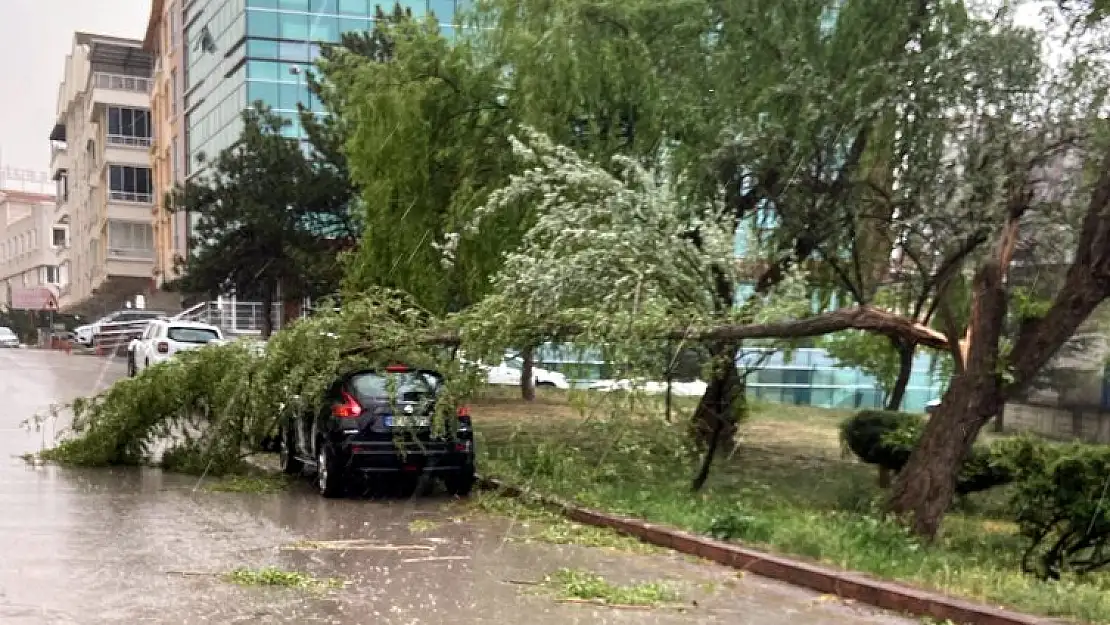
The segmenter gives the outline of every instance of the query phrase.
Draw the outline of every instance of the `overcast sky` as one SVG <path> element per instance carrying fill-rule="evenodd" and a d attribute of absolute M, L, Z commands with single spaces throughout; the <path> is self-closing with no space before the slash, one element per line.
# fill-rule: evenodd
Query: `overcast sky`
<path fill-rule="evenodd" d="M 46 172 L 49 166 L 49 133 L 55 120 L 57 91 L 62 75 L 65 56 L 71 49 L 74 31 L 83 31 L 141 39 L 145 32 L 151 0 L 0 0 L 0 58 L 8 59 L 0 76 L 0 165 Z"/>

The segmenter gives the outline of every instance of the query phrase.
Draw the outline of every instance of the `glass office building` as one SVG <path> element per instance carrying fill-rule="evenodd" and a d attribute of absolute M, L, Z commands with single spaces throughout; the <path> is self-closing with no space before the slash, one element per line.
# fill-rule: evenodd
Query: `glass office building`
<path fill-rule="evenodd" d="M 252 102 L 260 100 L 292 121 L 286 132 L 291 138 L 303 135 L 296 116 L 297 102 L 316 110 L 321 106 L 309 95 L 306 73 L 320 53 L 320 44 L 337 42 L 343 32 L 370 30 L 378 5 L 388 14 L 395 3 L 370 0 L 194 0 L 185 6 L 185 97 L 188 165 L 186 174 L 191 175 L 200 169 L 201 154 L 211 158 L 233 143 L 241 132 L 240 113 Z M 420 20 L 430 13 L 435 15 L 445 36 L 453 38 L 456 26 L 457 0 L 418 0 L 399 3 Z"/>

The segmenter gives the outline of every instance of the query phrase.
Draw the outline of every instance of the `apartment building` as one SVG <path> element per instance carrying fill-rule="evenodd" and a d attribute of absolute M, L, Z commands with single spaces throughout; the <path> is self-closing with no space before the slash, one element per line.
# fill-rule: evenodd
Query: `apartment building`
<path fill-rule="evenodd" d="M 66 226 L 54 223 L 55 197 L 47 194 L 0 190 L 0 305 L 6 305 L 13 290 L 44 286 L 57 290 L 65 279 L 63 257 L 68 241 L 68 230 Z"/>
<path fill-rule="evenodd" d="M 153 0 L 143 45 L 144 50 L 152 55 L 154 60 L 153 88 L 150 107 L 154 131 L 150 155 L 154 190 L 152 218 L 153 236 L 155 249 L 153 273 L 157 287 L 177 277 L 177 261 L 187 254 L 189 232 L 187 215 L 167 211 L 166 196 L 177 185 L 184 181 L 185 141 L 183 125 L 182 88 L 182 78 L 184 74 L 183 25 L 183 4 L 187 0 Z"/>
<path fill-rule="evenodd" d="M 60 287 L 59 306 L 66 312 L 96 314 L 117 308 L 137 295 L 150 292 L 154 263 L 152 217 L 154 190 L 150 161 L 152 122 L 149 108 L 153 69 L 153 56 L 142 49 L 142 41 L 76 32 L 71 53 L 66 57 L 63 76 L 58 93 L 56 124 L 51 131 L 51 174 L 58 184 L 56 223 L 68 226 L 70 246 L 63 253 L 64 280 Z"/>

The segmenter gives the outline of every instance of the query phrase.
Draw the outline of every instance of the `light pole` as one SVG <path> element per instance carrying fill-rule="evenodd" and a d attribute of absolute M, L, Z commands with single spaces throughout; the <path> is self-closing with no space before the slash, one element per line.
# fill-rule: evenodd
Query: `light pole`
<path fill-rule="evenodd" d="M 300 66 L 296 65 L 290 65 L 288 70 L 290 74 L 296 77 L 298 103 L 302 88 L 302 82 L 301 78 L 302 74 L 302 70 Z M 301 131 L 300 120 L 295 118 L 296 127 L 297 129 L 297 138 L 299 142 L 301 139 Z"/>

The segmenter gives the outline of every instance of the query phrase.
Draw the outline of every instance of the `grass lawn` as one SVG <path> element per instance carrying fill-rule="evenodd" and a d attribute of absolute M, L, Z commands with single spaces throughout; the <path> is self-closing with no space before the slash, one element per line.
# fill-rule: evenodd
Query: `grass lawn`
<path fill-rule="evenodd" d="M 630 398 L 619 394 L 542 392 L 535 403 L 521 402 L 515 389 L 492 389 L 473 403 L 482 472 L 592 507 L 667 524 L 783 554 L 792 555 L 1022 611 L 1083 622 L 1110 623 L 1110 574 L 1046 584 L 1019 572 L 1023 542 L 1005 516 L 1005 489 L 972 496 L 945 519 L 942 537 L 932 546 L 921 545 L 893 523 L 883 520 L 876 470 L 842 455 L 837 426 L 849 413 L 774 404 L 755 404 L 751 419 L 741 426 L 739 446 L 718 460 L 703 492 L 691 494 L 689 486 L 698 458 L 685 444 L 685 424 L 694 402 L 678 397 L 671 424 L 663 420 L 659 399 Z"/>

